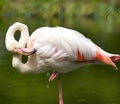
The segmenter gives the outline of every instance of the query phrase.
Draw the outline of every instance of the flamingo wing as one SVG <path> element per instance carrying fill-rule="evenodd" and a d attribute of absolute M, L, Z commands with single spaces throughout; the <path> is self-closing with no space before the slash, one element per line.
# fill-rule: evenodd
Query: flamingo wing
<path fill-rule="evenodd" d="M 33 44 L 31 46 L 35 48 L 38 49 L 39 52 L 43 50 L 50 51 L 48 50 L 55 48 L 56 48 L 56 51 L 63 50 L 68 55 L 70 60 L 75 61 L 73 60 L 77 61 L 76 60 L 82 61 L 84 59 L 88 60 L 92 60 L 96 55 L 96 48 L 92 42 L 91 41 L 91 40 L 85 37 L 80 33 L 71 29 L 67 29 L 62 27 L 48 28 L 50 27 L 45 27 L 41 28 L 35 31 L 31 36 L 28 42 L 28 46 L 29 48 L 30 46 L 29 44 Z M 44 52 L 45 55 L 45 51 Z"/>

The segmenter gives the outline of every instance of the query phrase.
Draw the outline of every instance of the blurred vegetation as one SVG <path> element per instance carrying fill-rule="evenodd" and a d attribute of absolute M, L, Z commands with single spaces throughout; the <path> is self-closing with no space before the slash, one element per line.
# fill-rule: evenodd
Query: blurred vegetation
<path fill-rule="evenodd" d="M 95 0 L 1 0 L 0 3 L 0 17 L 3 22 L 4 20 L 4 23 L 8 23 L 9 21 L 13 22 L 18 21 L 31 23 L 31 25 L 37 24 L 40 23 L 39 25 L 43 26 L 45 25 L 52 26 L 61 25 L 63 26 L 79 28 L 79 24 L 81 24 L 84 26 L 82 27 L 91 26 L 88 28 L 92 29 L 94 27 L 96 31 L 103 29 L 102 31 L 109 32 L 113 32 L 114 30 L 114 28 L 119 28 L 120 21 L 120 4 L 119 0 L 103 0 L 99 1 Z M 108 27 L 105 29 L 100 27 L 103 26 Z M 91 21 L 96 21 L 97 24 L 95 24 Z M 116 22 L 115 25 L 117 22 L 117 26 L 114 26 L 114 22 Z M 115 32 L 119 32 L 119 29 L 118 30 Z M 98 25 L 99 26 L 96 26 L 94 25 Z"/>

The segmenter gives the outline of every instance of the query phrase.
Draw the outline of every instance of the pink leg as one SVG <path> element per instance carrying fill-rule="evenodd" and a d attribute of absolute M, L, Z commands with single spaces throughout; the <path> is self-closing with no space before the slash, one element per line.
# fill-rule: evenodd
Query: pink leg
<path fill-rule="evenodd" d="M 65 104 L 63 102 L 63 98 L 62 91 L 61 78 L 59 74 L 58 76 L 58 83 L 59 95 L 59 104 Z"/>
<path fill-rule="evenodd" d="M 53 72 L 49 79 L 49 81 L 53 81 L 58 75 L 59 74 L 56 70 L 55 72 Z"/>
<path fill-rule="evenodd" d="M 59 95 L 59 104 L 64 104 L 63 101 L 62 91 L 61 78 L 58 72 L 56 71 L 54 72 L 53 72 L 49 79 L 49 81 L 53 81 L 58 75 L 58 83 Z"/>

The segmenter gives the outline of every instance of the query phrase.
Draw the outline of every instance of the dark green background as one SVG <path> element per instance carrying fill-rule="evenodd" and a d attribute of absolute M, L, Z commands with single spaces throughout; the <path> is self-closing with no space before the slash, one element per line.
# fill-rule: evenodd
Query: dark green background
<path fill-rule="evenodd" d="M 6 50 L 4 42 L 5 37 L 8 27 L 17 21 L 24 23 L 28 25 L 30 34 L 39 27 L 46 26 L 61 26 L 74 29 L 80 32 L 86 36 L 90 38 L 98 45 L 104 49 L 109 52 L 116 53 L 120 53 L 120 4 L 119 0 L 113 1 L 115 0 L 98 0 L 100 1 L 94 0 L 0 0 L 0 103 L 3 104 L 58 104 L 58 97 L 57 78 L 52 82 L 48 81 L 49 77 L 47 76 L 51 73 L 47 72 L 42 74 L 22 74 L 12 67 L 11 62 L 12 57 L 12 53 L 10 53 Z M 120 104 L 120 70 L 116 71 L 112 67 L 105 65 L 92 65 L 90 66 L 86 66 L 72 72 L 62 75 L 63 95 L 65 104 Z M 120 69 L 120 64 L 117 62 L 118 69 Z"/>

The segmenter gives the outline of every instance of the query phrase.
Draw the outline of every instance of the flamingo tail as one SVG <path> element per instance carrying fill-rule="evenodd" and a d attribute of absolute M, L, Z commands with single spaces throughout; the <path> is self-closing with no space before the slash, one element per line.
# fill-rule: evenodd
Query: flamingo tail
<path fill-rule="evenodd" d="M 117 70 L 118 70 L 117 66 L 115 64 L 116 62 L 120 61 L 120 55 L 118 55 L 116 54 L 111 57 L 103 52 L 104 51 L 100 51 L 99 49 L 97 50 L 96 51 L 96 55 L 95 59 L 96 59 L 104 63 L 112 66 Z"/>

